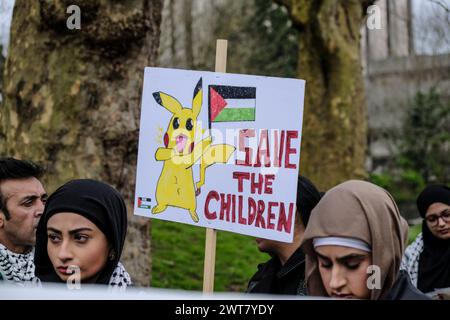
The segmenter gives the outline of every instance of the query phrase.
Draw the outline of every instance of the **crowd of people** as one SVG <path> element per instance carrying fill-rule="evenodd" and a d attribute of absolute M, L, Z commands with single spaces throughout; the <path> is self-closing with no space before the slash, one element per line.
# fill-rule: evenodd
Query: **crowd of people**
<path fill-rule="evenodd" d="M 408 226 L 393 198 L 386 190 L 366 181 L 352 180 L 339 184 L 322 194 L 307 177 L 299 176 L 297 192 L 297 210 L 292 244 L 259 238 L 255 240 L 259 250 L 270 255 L 270 260 L 259 265 L 256 273 L 249 281 L 247 292 L 322 297 L 368 299 L 375 300 L 430 299 L 429 293 L 438 289 L 450 287 L 450 188 L 444 185 L 429 185 L 417 197 L 417 209 L 423 219 L 421 232 L 407 248 Z M 77 275 L 81 283 L 94 283 L 122 289 L 132 285 L 132 279 L 120 261 L 127 230 L 127 210 L 121 193 L 106 183 L 88 179 L 78 179 L 67 182 L 48 196 L 41 181 L 43 169 L 33 162 L 4 157 L 0 161 L 0 280 L 22 285 L 30 283 L 44 287 L 48 283 L 65 282 Z"/>

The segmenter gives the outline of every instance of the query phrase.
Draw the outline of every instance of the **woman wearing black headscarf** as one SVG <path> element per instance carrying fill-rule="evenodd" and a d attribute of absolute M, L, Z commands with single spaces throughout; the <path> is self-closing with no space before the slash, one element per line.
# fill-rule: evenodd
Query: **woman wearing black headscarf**
<path fill-rule="evenodd" d="M 436 289 L 450 287 L 450 188 L 443 185 L 431 185 L 424 189 L 419 196 L 417 200 L 417 205 L 420 215 L 424 220 L 422 226 L 422 233 L 418 235 L 414 242 L 406 249 L 401 268 L 407 271 L 410 275 L 412 282 L 423 292 L 430 292 Z"/>
<path fill-rule="evenodd" d="M 70 181 L 56 190 L 48 199 L 36 232 L 36 243 L 35 254 L 36 276 L 43 282 L 66 282 L 69 278 L 73 279 L 73 273 L 79 271 L 81 283 L 89 283 L 106 284 L 112 287 L 124 288 L 132 283 L 130 277 L 119 260 L 123 249 L 127 227 L 127 213 L 124 201 L 119 192 L 107 184 L 98 181 L 86 179 Z"/>

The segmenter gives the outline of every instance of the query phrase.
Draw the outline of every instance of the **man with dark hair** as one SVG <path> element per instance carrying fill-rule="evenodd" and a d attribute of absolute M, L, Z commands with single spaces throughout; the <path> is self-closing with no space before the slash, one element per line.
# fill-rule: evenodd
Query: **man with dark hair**
<path fill-rule="evenodd" d="M 47 195 L 39 179 L 42 175 L 43 171 L 41 167 L 31 162 L 19 160 L 12 158 L 0 158 L 0 280 L 5 280 L 20 283 L 34 280 L 34 266 L 33 259 L 36 237 L 35 233 L 39 219 L 43 212 Z"/>
<path fill-rule="evenodd" d="M 300 175 L 298 179 L 297 196 L 297 210 L 294 228 L 294 237 L 292 243 L 286 243 L 272 240 L 256 238 L 259 251 L 268 253 L 272 258 L 265 263 L 258 265 L 258 270 L 248 283 L 247 293 L 289 294 L 290 295 L 306 295 L 305 270 L 305 256 L 300 247 L 306 226 L 308 222 L 312 210 L 320 200 L 321 195 L 312 182 Z"/>

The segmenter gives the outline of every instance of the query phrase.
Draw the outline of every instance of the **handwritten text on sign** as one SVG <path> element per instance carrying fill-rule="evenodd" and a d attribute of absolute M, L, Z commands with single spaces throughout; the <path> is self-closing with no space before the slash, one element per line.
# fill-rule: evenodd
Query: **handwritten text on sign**
<path fill-rule="evenodd" d="M 299 167 L 304 91 L 304 80 L 157 68 L 146 68 L 144 77 L 135 197 L 135 214 L 149 217 L 288 242 L 292 241 L 296 207 L 297 176 Z"/>

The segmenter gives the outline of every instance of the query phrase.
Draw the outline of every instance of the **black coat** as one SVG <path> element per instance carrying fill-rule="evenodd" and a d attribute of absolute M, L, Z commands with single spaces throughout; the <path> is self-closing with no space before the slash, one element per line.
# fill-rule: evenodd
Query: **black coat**
<path fill-rule="evenodd" d="M 431 298 L 420 291 L 413 285 L 407 272 L 401 269 L 393 286 L 386 297 L 382 300 L 431 300 Z"/>
<path fill-rule="evenodd" d="M 278 257 L 274 257 L 265 263 L 258 265 L 258 270 L 254 275 L 249 282 L 247 290 L 248 293 L 261 293 L 274 294 L 297 295 L 306 295 L 305 270 L 305 255 L 299 248 L 287 261 L 284 266 L 282 266 Z"/>

